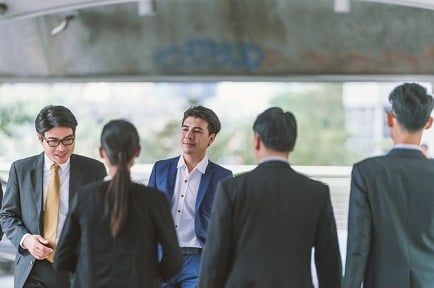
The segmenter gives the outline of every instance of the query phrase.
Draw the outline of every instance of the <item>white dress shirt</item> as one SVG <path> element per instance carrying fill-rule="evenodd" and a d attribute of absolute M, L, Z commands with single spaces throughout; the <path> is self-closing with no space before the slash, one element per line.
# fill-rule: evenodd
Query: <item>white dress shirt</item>
<path fill-rule="evenodd" d="M 174 221 L 180 247 L 196 247 L 201 248 L 201 245 L 196 236 L 195 229 L 195 209 L 197 196 L 202 175 L 204 174 L 209 161 L 206 155 L 189 174 L 188 169 L 181 154 L 177 167 L 177 173 L 174 192 L 171 203 L 171 210 Z"/>

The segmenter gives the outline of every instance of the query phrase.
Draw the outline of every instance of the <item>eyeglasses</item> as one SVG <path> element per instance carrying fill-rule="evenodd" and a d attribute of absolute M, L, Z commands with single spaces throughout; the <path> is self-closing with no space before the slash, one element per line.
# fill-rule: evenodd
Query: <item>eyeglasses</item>
<path fill-rule="evenodd" d="M 63 139 L 49 139 L 51 140 L 46 139 L 43 135 L 41 135 L 43 139 L 47 142 L 48 146 L 52 147 L 56 147 L 60 145 L 61 142 L 64 146 L 69 146 L 73 144 L 75 140 L 75 137 L 73 137 L 69 136 Z"/>

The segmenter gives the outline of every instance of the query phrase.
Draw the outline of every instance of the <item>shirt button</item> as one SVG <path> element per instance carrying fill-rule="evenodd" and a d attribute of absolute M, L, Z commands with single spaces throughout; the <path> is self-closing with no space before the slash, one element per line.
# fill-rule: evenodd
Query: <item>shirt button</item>
<path fill-rule="evenodd" d="M 175 228 L 178 228 L 178 225 L 175 225 Z"/>
<path fill-rule="evenodd" d="M 187 183 L 187 180 L 184 180 L 185 183 Z"/>
<path fill-rule="evenodd" d="M 176 211 L 179 213 L 182 211 L 180 210 Z"/>
<path fill-rule="evenodd" d="M 183 193 L 181 196 L 182 197 L 184 197 Z"/>

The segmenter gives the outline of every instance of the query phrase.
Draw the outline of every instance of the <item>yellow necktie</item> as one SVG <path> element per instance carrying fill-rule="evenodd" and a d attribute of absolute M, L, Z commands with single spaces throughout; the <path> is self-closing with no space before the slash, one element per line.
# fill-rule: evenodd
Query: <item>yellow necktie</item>
<path fill-rule="evenodd" d="M 60 193 L 60 187 L 59 168 L 60 168 L 58 164 L 53 164 L 51 167 L 52 174 L 48 186 L 46 198 L 44 218 L 44 222 L 43 237 L 49 241 L 49 247 L 55 249 L 56 245 L 56 238 L 58 222 L 59 213 Z M 54 252 L 48 256 L 47 260 L 53 263 Z"/>

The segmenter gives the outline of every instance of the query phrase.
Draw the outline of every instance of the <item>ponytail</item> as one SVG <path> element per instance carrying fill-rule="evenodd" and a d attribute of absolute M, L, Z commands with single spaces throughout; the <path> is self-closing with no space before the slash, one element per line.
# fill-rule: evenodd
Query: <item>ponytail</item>
<path fill-rule="evenodd" d="M 110 217 L 111 234 L 114 237 L 118 235 L 127 221 L 128 215 L 128 208 L 130 199 L 130 195 L 129 191 L 131 184 L 130 173 L 127 167 L 128 158 L 125 152 L 118 153 L 119 160 L 119 164 L 118 169 L 111 182 L 108 188 L 105 199 L 105 209 L 106 215 Z"/>
<path fill-rule="evenodd" d="M 102 191 L 104 204 L 104 216 L 109 219 L 111 234 L 114 238 L 119 235 L 127 224 L 129 211 L 128 210 L 131 201 L 131 193 L 130 191 L 132 184 L 130 176 L 130 164 L 133 158 L 140 152 L 139 137 L 137 130 L 134 125 L 127 121 L 121 120 L 112 120 L 104 126 L 101 136 L 101 147 L 105 152 L 111 165 L 116 166 L 116 171 L 106 191 Z"/>

